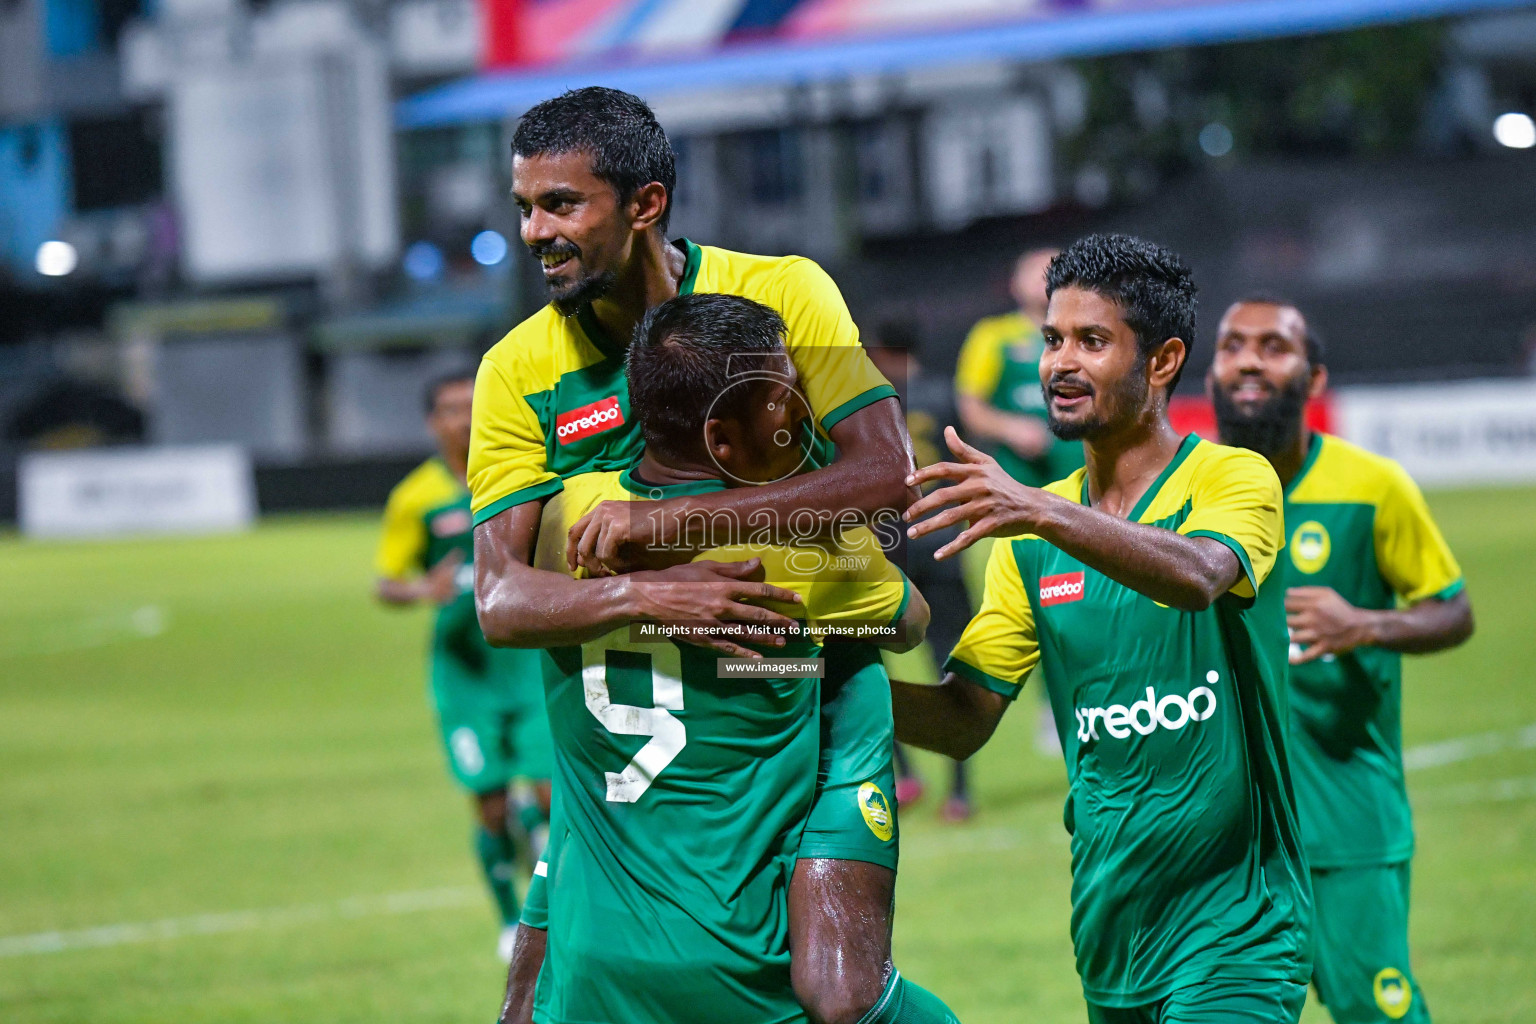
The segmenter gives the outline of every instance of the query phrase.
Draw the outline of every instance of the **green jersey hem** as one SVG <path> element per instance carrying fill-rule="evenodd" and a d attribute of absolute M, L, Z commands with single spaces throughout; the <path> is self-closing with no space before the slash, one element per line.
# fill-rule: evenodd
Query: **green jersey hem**
<path fill-rule="evenodd" d="M 1023 683 L 1012 683 L 990 674 L 952 655 L 945 660 L 943 667 L 946 672 L 953 672 L 990 691 L 1001 695 L 1010 700 L 1016 699 L 1023 688 Z"/>
<path fill-rule="evenodd" d="M 541 501 L 563 489 L 563 481 L 556 477 L 551 479 L 513 492 L 474 512 L 472 520 L 473 526 L 477 526 L 509 508 L 532 501 Z"/>
<path fill-rule="evenodd" d="M 1230 549 L 1238 558 L 1243 572 L 1256 596 L 1260 585 L 1248 555 L 1242 544 L 1228 536 L 1215 531 L 1203 530 L 1197 530 L 1185 535 L 1189 537 L 1204 537 L 1218 541 Z M 1250 597 L 1242 600 L 1252 600 Z"/>
<path fill-rule="evenodd" d="M 1328 871 L 1378 867 L 1387 867 L 1406 863 L 1412 860 L 1415 854 L 1415 844 L 1411 841 L 1404 846 L 1393 847 L 1381 854 L 1346 856 L 1330 856 L 1325 853 L 1317 853 L 1311 848 L 1304 846 L 1309 869 L 1313 871 Z"/>
<path fill-rule="evenodd" d="M 898 607 L 891 619 L 889 624 L 893 626 L 900 622 L 909 606 L 912 590 L 912 585 L 905 573 L 901 573 L 903 584 L 903 593 Z"/>
<path fill-rule="evenodd" d="M 1265 969 L 1246 970 L 1241 966 L 1220 965 L 1219 971 L 1213 971 L 1215 963 L 1181 971 L 1167 980 L 1144 989 L 1130 990 L 1100 990 L 1083 983 L 1084 999 L 1098 1006 L 1115 1009 L 1135 1008 L 1162 1001 L 1180 988 L 1208 980 L 1217 972 L 1223 980 L 1239 980 L 1259 983 L 1280 981 L 1307 984 L 1310 980 L 1310 963 L 1297 962 L 1288 966 Z"/>
<path fill-rule="evenodd" d="M 878 401 L 898 396 L 893 386 L 885 384 L 870 389 L 838 406 L 822 417 L 820 422 L 823 430 L 829 433 L 839 423 L 854 413 Z"/>

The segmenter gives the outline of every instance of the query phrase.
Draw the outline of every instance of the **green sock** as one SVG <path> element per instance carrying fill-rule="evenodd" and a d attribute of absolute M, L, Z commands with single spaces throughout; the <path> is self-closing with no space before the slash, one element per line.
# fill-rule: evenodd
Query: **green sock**
<path fill-rule="evenodd" d="M 505 927 L 517 924 L 520 908 L 514 884 L 516 851 L 510 836 L 493 834 L 482 826 L 475 830 L 475 849 L 487 882 Z"/>
<path fill-rule="evenodd" d="M 959 1024 L 958 1018 L 937 996 L 902 977 L 898 971 L 893 971 L 880 998 L 858 1024 Z"/>

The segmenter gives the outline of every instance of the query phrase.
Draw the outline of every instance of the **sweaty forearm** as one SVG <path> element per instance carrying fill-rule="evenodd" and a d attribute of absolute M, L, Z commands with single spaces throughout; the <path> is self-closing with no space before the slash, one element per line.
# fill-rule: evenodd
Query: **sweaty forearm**
<path fill-rule="evenodd" d="M 891 687 L 896 736 L 899 741 L 961 760 L 969 758 L 990 738 L 1007 707 L 1006 699 L 949 673 L 939 686 L 921 685 L 892 680 Z"/>
<path fill-rule="evenodd" d="M 1222 543 L 1208 538 L 1188 537 L 1171 530 L 1132 522 L 1047 494 L 1041 495 L 1044 506 L 1034 524 L 1034 533 L 1102 574 L 1162 604 L 1185 611 L 1202 611 L 1237 583 L 1243 570 L 1237 556 Z"/>
<path fill-rule="evenodd" d="M 493 646 L 533 648 L 578 645 L 604 635 L 633 621 L 638 616 L 631 577 L 620 576 L 578 580 L 561 573 L 537 569 L 514 560 L 491 567 L 477 559 L 476 606 L 482 632 Z"/>
<path fill-rule="evenodd" d="M 1448 600 L 1427 599 L 1407 608 L 1365 612 L 1368 644 L 1402 653 L 1423 654 L 1447 649 L 1465 642 L 1473 633 L 1474 625 L 1471 607 L 1466 594 L 1463 592 Z"/>

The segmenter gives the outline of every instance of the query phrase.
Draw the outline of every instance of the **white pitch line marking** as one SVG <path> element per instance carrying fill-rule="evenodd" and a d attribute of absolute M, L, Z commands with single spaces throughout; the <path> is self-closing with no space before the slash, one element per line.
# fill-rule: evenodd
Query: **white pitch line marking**
<path fill-rule="evenodd" d="M 1519 729 L 1476 734 L 1417 746 L 1405 751 L 1403 759 L 1406 770 L 1411 771 L 1464 761 L 1505 751 L 1536 748 L 1536 722 Z"/>
<path fill-rule="evenodd" d="M 479 890 L 469 886 L 403 892 L 369 897 L 354 897 L 332 902 L 267 909 L 204 914 L 147 922 L 118 924 L 66 931 L 55 931 L 0 937 L 0 958 L 51 953 L 167 940 L 196 935 L 214 935 L 327 921 L 404 914 L 461 907 L 479 902 L 483 897 Z"/>
<path fill-rule="evenodd" d="M 1536 775 L 1439 786 L 1418 790 L 1410 794 L 1415 805 L 1460 805 L 1489 802 L 1507 802 L 1531 799 L 1536 799 Z"/>

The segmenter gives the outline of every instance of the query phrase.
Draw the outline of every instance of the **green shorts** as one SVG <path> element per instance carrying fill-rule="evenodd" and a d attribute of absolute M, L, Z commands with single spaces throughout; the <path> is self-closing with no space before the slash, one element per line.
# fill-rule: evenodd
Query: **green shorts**
<path fill-rule="evenodd" d="M 894 729 L 889 682 L 878 648 L 862 644 L 831 644 L 826 649 L 826 676 L 822 682 L 821 750 L 816 793 L 799 848 L 799 859 L 833 859 L 866 861 L 896 870 L 899 850 L 899 833 L 894 796 Z"/>
<path fill-rule="evenodd" d="M 1306 999 L 1306 985 L 1282 980 L 1261 981 L 1214 976 L 1178 989 L 1159 1002 L 1144 1006 L 1117 1008 L 1088 1003 L 1088 1024 L 1297 1024 Z"/>
<path fill-rule="evenodd" d="M 544 702 L 540 651 L 486 647 L 480 664 L 472 665 L 459 655 L 435 649 L 430 661 L 431 691 L 443 746 L 453 776 L 463 787 L 478 795 L 505 787 L 513 778 L 549 779 L 553 764 L 552 742 Z"/>
<path fill-rule="evenodd" d="M 1311 873 L 1315 905 L 1315 962 L 1313 983 L 1321 1002 L 1327 1007 L 1336 1024 L 1387 1024 L 1400 1021 L 1412 1024 L 1428 1024 L 1431 1016 L 1409 966 L 1408 931 L 1410 864 L 1406 861 L 1393 864 L 1335 869 L 1313 869 Z"/>

